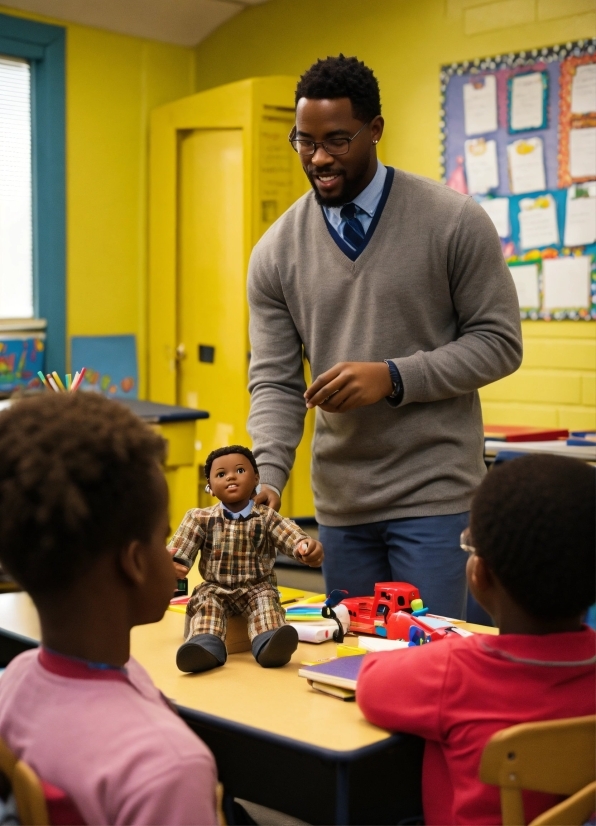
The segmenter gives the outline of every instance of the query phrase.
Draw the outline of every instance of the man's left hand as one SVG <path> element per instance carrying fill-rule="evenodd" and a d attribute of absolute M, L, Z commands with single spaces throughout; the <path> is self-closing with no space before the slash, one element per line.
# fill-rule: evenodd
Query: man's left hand
<path fill-rule="evenodd" d="M 393 393 L 393 386 L 386 362 L 341 362 L 316 378 L 304 394 L 307 408 L 319 407 L 326 412 L 333 413 L 343 412 L 375 403 Z"/>

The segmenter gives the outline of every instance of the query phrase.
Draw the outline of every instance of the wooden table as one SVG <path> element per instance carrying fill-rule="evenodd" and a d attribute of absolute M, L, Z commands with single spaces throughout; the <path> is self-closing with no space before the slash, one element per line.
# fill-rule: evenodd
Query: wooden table
<path fill-rule="evenodd" d="M 314 824 L 345 823 L 393 823 L 421 812 L 420 782 L 423 741 L 411 736 L 389 733 L 366 722 L 356 704 L 315 692 L 296 674 L 302 661 L 334 656 L 335 644 L 310 645 L 301 643 L 290 664 L 280 669 L 263 669 L 256 664 L 250 652 L 230 656 L 224 667 L 204 674 L 186 675 L 176 670 L 175 653 L 182 640 L 184 615 L 168 611 L 160 622 L 132 629 L 132 654 L 147 670 L 158 687 L 175 702 L 187 723 L 213 750 L 227 794 L 279 810 Z M 26 593 L 0 594 L 0 660 L 37 645 L 41 635 L 36 612 Z M 471 630 L 496 633 L 496 629 L 468 625 Z"/>

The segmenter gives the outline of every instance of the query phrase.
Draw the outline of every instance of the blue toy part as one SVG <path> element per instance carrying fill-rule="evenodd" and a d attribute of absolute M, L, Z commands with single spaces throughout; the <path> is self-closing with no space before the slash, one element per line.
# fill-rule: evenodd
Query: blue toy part
<path fill-rule="evenodd" d="M 412 616 L 418 617 L 419 616 L 423 616 L 427 614 L 430 608 L 426 607 L 421 609 L 413 611 L 412 612 Z"/>
<path fill-rule="evenodd" d="M 409 638 L 408 647 L 413 647 L 424 644 L 430 642 L 430 637 L 428 637 L 422 629 L 414 626 L 409 628 Z"/>
<path fill-rule="evenodd" d="M 384 626 L 375 626 L 375 632 L 378 636 L 386 638 L 387 636 L 387 630 L 386 626 L 382 625 Z"/>
<path fill-rule="evenodd" d="M 334 589 L 328 596 L 324 603 L 325 606 L 330 607 L 335 607 L 348 595 L 348 591 L 344 590 Z"/>

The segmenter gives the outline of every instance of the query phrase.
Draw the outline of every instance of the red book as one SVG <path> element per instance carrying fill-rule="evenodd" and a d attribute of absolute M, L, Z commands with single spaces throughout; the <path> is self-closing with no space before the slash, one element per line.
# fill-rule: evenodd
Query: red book
<path fill-rule="evenodd" d="M 566 429 L 509 425 L 494 425 L 484 424 L 484 433 L 485 439 L 496 440 L 510 442 L 539 441 L 544 441 L 568 438 L 570 432 Z"/>

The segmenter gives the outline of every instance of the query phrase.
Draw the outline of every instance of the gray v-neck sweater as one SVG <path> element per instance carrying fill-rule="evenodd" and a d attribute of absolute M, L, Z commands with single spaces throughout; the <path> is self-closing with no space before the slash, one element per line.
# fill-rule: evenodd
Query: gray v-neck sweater
<path fill-rule="evenodd" d="M 302 347 L 315 377 L 341 361 L 395 361 L 404 383 L 404 399 L 398 408 L 383 401 L 344 413 L 330 414 L 318 409 L 312 451 L 312 481 L 318 522 L 331 526 L 355 525 L 403 517 L 451 514 L 468 510 L 472 492 L 484 474 L 482 417 L 477 389 L 518 369 L 522 354 L 521 329 L 516 291 L 491 220 L 475 201 L 433 181 L 396 170 L 392 187 L 374 234 L 357 259 L 352 262 L 334 242 L 312 193 L 306 194 L 281 216 L 256 245 L 250 261 L 248 281 L 251 353 L 249 388 L 252 395 L 248 427 L 263 482 L 284 489 L 303 430 L 305 410 Z"/>

